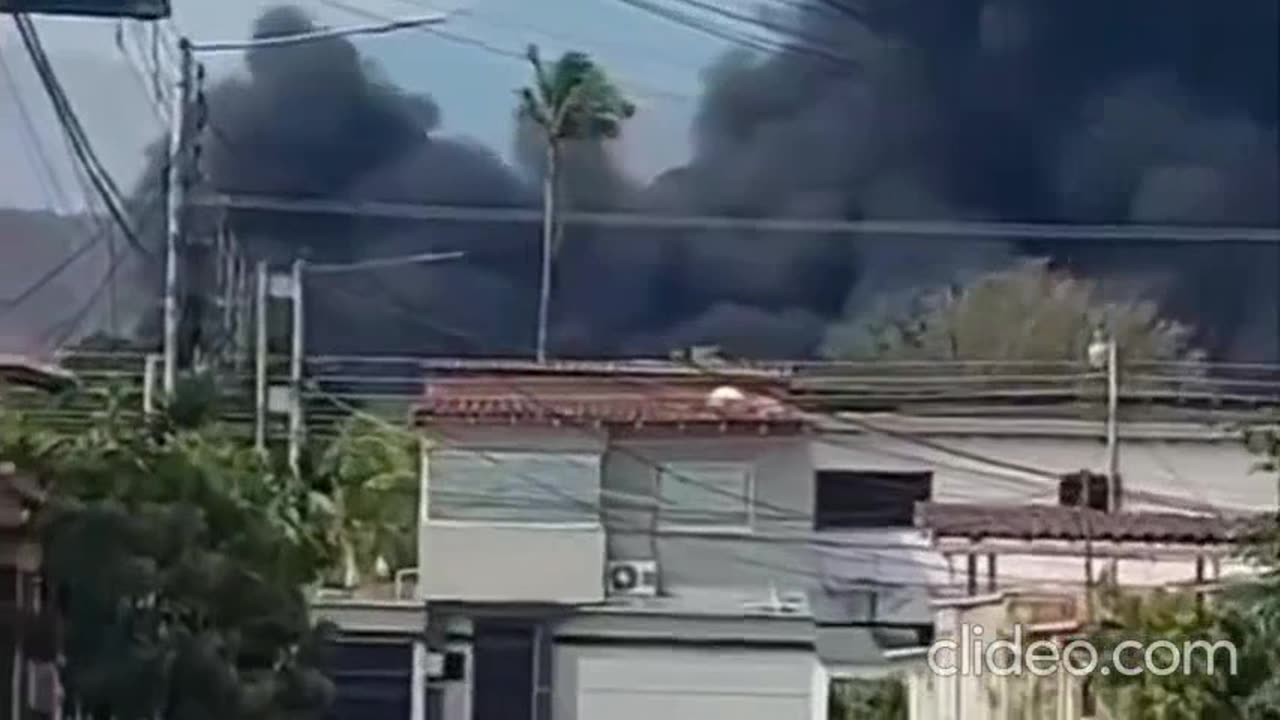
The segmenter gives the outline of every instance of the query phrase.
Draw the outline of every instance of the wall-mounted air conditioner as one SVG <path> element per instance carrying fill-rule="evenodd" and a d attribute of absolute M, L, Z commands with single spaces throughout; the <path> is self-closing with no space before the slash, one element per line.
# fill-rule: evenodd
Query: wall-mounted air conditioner
<path fill-rule="evenodd" d="M 627 560 L 625 561 L 612 561 L 607 564 L 605 581 L 607 594 L 611 596 L 652 597 L 657 595 L 658 585 L 658 563 L 652 560 Z"/>

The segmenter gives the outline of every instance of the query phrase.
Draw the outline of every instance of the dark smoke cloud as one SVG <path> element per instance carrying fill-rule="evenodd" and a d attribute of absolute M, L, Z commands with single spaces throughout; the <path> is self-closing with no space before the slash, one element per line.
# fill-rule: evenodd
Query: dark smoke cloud
<path fill-rule="evenodd" d="M 810 8 L 783 17 L 802 37 L 822 40 L 828 52 L 785 51 L 763 59 L 734 51 L 707 71 L 691 160 L 642 188 L 624 176 L 611 147 L 588 143 L 570 149 L 566 193 L 571 207 L 677 214 L 819 218 L 1280 225 L 1280 184 L 1277 180 L 1277 2 L 1237 0 L 1222 6 L 1194 0 L 1079 2 L 1057 0 L 815 0 Z M 812 354 L 832 320 L 865 309 L 878 294 L 956 280 L 1028 253 L 1093 274 L 1130 276 L 1156 291 L 1222 355 L 1251 360 L 1277 357 L 1280 256 L 1275 249 L 1222 244 L 1208 248 L 1129 243 L 1081 244 L 751 232 L 570 228 L 557 269 L 553 339 L 560 354 L 662 353 L 692 343 L 718 342 L 734 353 L 781 356 Z M 537 207 L 541 152 L 530 127 L 517 125 L 514 135 L 518 167 L 508 167 L 490 150 L 442 136 L 440 107 L 392 87 L 344 40 L 250 53 L 247 74 L 213 88 L 205 168 L 219 190 L 343 199 L 501 207 Z M 231 221 L 257 254 L 284 261 L 301 252 L 331 262 L 439 249 L 465 249 L 466 262 L 314 280 L 312 344 L 330 352 L 528 353 L 533 337 L 539 227 L 535 224 L 419 222 L 238 212 Z M 265 13 L 253 30 L 257 36 L 304 31 L 312 26 L 304 13 L 286 7 Z"/>

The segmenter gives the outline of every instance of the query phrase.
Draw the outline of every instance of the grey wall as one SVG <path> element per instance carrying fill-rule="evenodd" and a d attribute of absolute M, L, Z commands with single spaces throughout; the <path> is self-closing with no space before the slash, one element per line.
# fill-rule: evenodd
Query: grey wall
<path fill-rule="evenodd" d="M 722 588 L 767 592 L 771 582 L 779 584 L 779 589 L 808 587 L 817 575 L 805 536 L 812 528 L 812 472 L 807 438 L 691 436 L 658 440 L 628 439 L 613 443 L 605 456 L 603 485 L 607 516 L 609 559 L 658 559 L 664 591 L 677 595 L 683 590 Z M 630 502 L 632 496 L 656 498 L 659 469 L 665 464 L 689 461 L 742 462 L 753 467 L 756 513 L 751 533 L 692 532 L 660 528 L 656 530 L 655 505 Z"/>

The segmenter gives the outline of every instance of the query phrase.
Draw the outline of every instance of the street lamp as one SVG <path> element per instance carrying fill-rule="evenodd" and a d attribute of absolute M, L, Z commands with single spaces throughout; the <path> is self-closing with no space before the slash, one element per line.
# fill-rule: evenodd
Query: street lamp
<path fill-rule="evenodd" d="M 1087 356 L 1090 367 L 1095 370 L 1105 370 L 1107 377 L 1106 451 L 1107 457 L 1107 485 L 1108 491 L 1107 508 L 1109 512 L 1119 511 L 1120 493 L 1118 482 L 1119 465 L 1118 446 L 1118 355 L 1116 341 L 1099 327 L 1094 332 L 1093 337 L 1087 349 Z"/>

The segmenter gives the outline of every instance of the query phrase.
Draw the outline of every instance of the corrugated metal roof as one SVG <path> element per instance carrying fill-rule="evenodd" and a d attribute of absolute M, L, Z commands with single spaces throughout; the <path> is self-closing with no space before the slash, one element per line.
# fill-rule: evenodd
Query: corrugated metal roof
<path fill-rule="evenodd" d="M 1240 541 L 1256 526 L 1257 517 L 1224 517 L 1152 512 L 1132 512 L 1110 513 L 1052 505 L 1007 505 L 920 503 L 916 511 L 916 525 L 933 533 L 935 537 L 958 537 L 972 540 L 1003 539 L 1080 541 L 1090 536 L 1094 541 L 1152 543 L 1224 544 Z"/>

